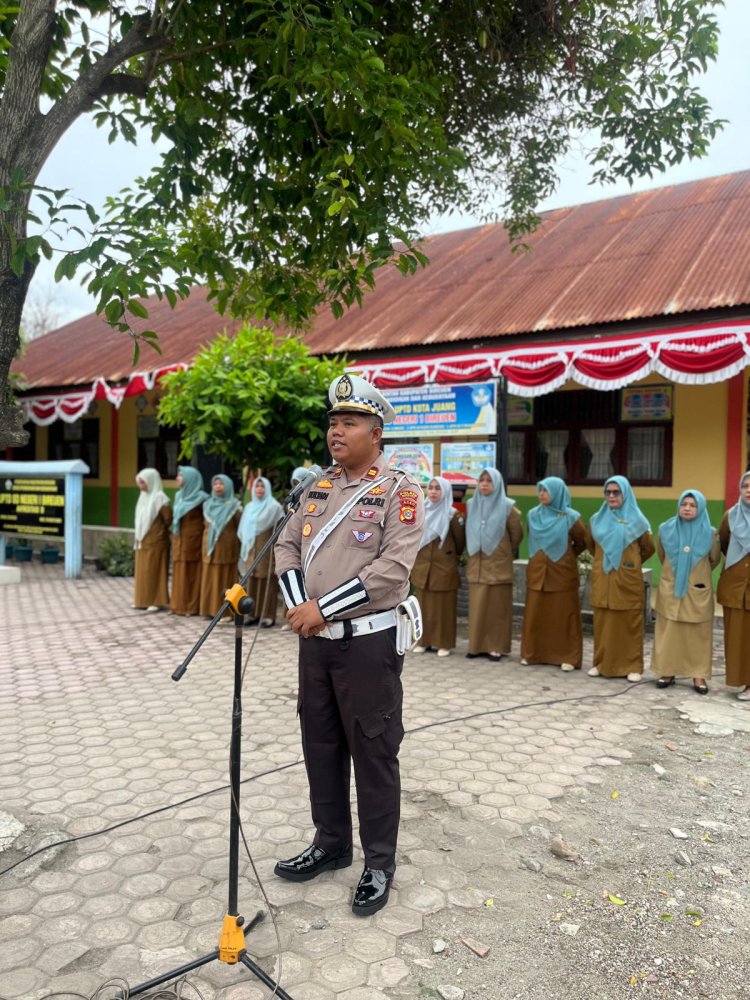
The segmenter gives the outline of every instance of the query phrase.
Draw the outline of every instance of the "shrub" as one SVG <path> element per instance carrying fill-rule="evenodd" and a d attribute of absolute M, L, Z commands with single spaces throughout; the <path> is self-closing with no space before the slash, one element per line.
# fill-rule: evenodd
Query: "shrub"
<path fill-rule="evenodd" d="M 132 539 L 123 533 L 104 538 L 99 545 L 97 561 L 97 566 L 111 576 L 134 576 L 134 552 Z"/>

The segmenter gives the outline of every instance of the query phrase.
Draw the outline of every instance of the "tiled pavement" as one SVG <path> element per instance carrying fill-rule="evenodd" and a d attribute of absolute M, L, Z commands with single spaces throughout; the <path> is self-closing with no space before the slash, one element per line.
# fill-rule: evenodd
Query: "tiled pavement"
<path fill-rule="evenodd" d="M 201 621 L 130 610 L 131 581 L 107 577 L 87 568 L 81 581 L 65 581 L 60 567 L 25 568 L 21 585 L 0 587 L 0 808 L 26 826 L 13 845 L 26 851 L 70 836 L 86 838 L 39 856 L 0 878 L 0 997 L 28 1000 L 65 989 L 91 995 L 105 979 L 119 975 L 134 984 L 214 949 L 226 907 L 228 808 L 227 778 L 233 630 L 220 625 L 178 685 L 169 676 L 202 631 Z M 389 906 L 370 920 L 355 918 L 348 909 L 362 857 L 355 852 L 355 866 L 298 886 L 272 876 L 274 860 L 292 855 L 310 841 L 309 810 L 296 718 L 296 639 L 277 629 L 259 632 L 246 674 L 242 806 L 243 826 L 268 900 L 277 914 L 284 986 L 296 1000 L 374 1000 L 406 977 L 408 968 L 399 948 L 429 914 L 484 905 L 480 873 L 461 866 L 461 854 L 440 849 L 461 839 L 462 823 L 477 819 L 491 824 L 499 845 L 534 822 L 560 824 L 575 786 L 601 782 L 603 769 L 628 756 L 627 735 L 658 697 L 651 684 L 623 697 L 593 697 L 625 691 L 622 681 L 608 682 L 546 668 L 521 667 L 515 656 L 499 665 L 462 657 L 408 656 L 404 671 L 406 736 L 402 748 L 403 814 L 397 875 Z M 260 1000 L 269 994 L 246 970 L 215 963 L 190 976 L 207 1000 Z M 269 918 L 249 937 L 251 956 L 275 977 L 278 943 Z M 268 907 L 241 857 L 240 908 L 247 917 Z M 434 816 L 441 817 L 441 843 L 434 843 Z M 14 854 L 0 852 L 0 868 Z"/>

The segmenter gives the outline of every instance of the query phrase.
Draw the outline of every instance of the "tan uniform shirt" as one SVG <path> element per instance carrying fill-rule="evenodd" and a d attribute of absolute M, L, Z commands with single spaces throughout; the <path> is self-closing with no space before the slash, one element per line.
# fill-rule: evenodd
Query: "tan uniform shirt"
<path fill-rule="evenodd" d="M 692 623 L 697 623 L 713 619 L 714 605 L 712 570 L 720 560 L 719 536 L 715 534 L 709 553 L 694 566 L 688 578 L 688 588 L 682 599 L 674 595 L 674 572 L 670 561 L 666 556 L 660 537 L 657 537 L 657 555 L 663 566 L 654 604 L 654 610 L 668 620 Z"/>
<path fill-rule="evenodd" d="M 413 478 L 400 470 L 386 467 L 382 453 L 364 477 L 349 481 L 340 465 L 326 469 L 321 479 L 306 492 L 298 509 L 281 533 L 274 550 L 277 571 L 286 603 L 290 607 L 309 599 L 317 599 L 326 620 L 351 618 L 391 609 L 408 596 L 410 573 L 423 533 L 424 505 L 422 490 Z M 318 548 L 305 571 L 305 562 L 311 546 L 323 529 L 350 499 L 369 483 L 373 483 Z M 295 586 L 290 577 L 295 577 L 299 585 Z"/>
<path fill-rule="evenodd" d="M 589 526 L 587 530 L 587 546 L 594 556 L 591 578 L 592 582 L 590 602 L 592 607 L 614 610 L 630 610 L 643 607 L 644 599 L 644 586 L 642 572 L 642 564 L 655 553 L 655 547 L 651 533 L 647 531 L 623 549 L 619 568 L 608 573 L 604 573 L 603 562 L 604 554 L 602 549 L 594 540 Z"/>
<path fill-rule="evenodd" d="M 567 550 L 558 561 L 553 561 L 541 548 L 528 560 L 526 584 L 528 590 L 554 592 L 578 590 L 580 582 L 577 560 L 577 556 L 587 548 L 586 530 L 580 517 L 569 530 L 569 542 Z"/>
<path fill-rule="evenodd" d="M 750 610 L 750 555 L 745 555 L 731 567 L 722 569 L 717 588 L 717 599 L 722 606 L 730 608 Z M 722 552 L 726 555 L 731 535 L 727 512 L 723 516 L 719 529 L 719 535 Z"/>
<path fill-rule="evenodd" d="M 443 543 L 437 538 L 427 545 L 420 547 L 411 574 L 412 585 L 420 590 L 441 591 L 459 590 L 460 585 L 459 560 L 465 545 L 465 530 L 463 517 L 456 511 L 452 509 L 448 532 Z"/>
<path fill-rule="evenodd" d="M 517 556 L 519 546 L 523 536 L 523 532 L 519 510 L 514 506 L 508 515 L 505 533 L 496 547 L 489 556 L 480 549 L 468 558 L 466 569 L 466 578 L 468 583 L 476 584 L 493 585 L 514 583 L 513 561 Z"/>

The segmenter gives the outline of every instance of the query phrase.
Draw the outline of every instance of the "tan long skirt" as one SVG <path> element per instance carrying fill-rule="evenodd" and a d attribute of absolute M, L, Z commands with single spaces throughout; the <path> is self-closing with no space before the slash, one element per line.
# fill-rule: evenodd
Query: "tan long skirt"
<path fill-rule="evenodd" d="M 435 591 L 416 589 L 415 593 L 421 607 L 423 622 L 423 635 L 418 645 L 437 649 L 454 649 L 456 644 L 457 618 L 457 590 Z"/>
<path fill-rule="evenodd" d="M 691 623 L 674 621 L 666 618 L 657 612 L 656 617 L 654 643 L 650 670 L 659 676 L 670 676 L 710 679 L 712 671 L 712 634 L 713 624 L 711 620 Z"/>
<path fill-rule="evenodd" d="M 582 632 L 580 602 L 577 590 L 547 592 L 527 589 L 521 643 L 521 658 L 532 664 L 559 664 L 568 663 L 580 669 L 582 662 Z"/>
<path fill-rule="evenodd" d="M 750 612 L 742 609 L 724 607 L 723 611 L 724 621 L 724 640 L 726 667 L 726 683 L 729 687 L 750 685 Z"/>
<path fill-rule="evenodd" d="M 134 607 L 141 609 L 153 606 L 161 607 L 169 604 L 168 583 L 169 553 L 168 541 L 166 544 L 139 549 L 135 551 L 134 590 Z"/>
<path fill-rule="evenodd" d="M 512 583 L 494 585 L 469 583 L 469 654 L 479 654 L 491 652 L 510 653 L 511 648 L 513 612 L 512 595 Z"/>
<path fill-rule="evenodd" d="M 170 606 L 173 613 L 179 615 L 197 615 L 199 612 L 202 563 L 199 559 L 191 561 L 173 561 L 171 597 Z"/>
<path fill-rule="evenodd" d="M 617 610 L 594 608 L 594 665 L 604 677 L 624 677 L 631 673 L 643 673 L 644 614 L 640 607 L 635 609 Z"/>
<path fill-rule="evenodd" d="M 206 616 L 213 617 L 218 611 L 225 598 L 225 592 L 237 582 L 238 576 L 236 565 L 232 563 L 225 563 L 209 564 L 203 563 L 202 570 L 200 591 L 199 614 Z M 232 617 L 233 613 L 230 608 L 224 617 Z"/>
<path fill-rule="evenodd" d="M 248 595 L 255 600 L 255 609 L 251 617 L 271 620 L 275 623 L 277 619 L 278 589 L 278 578 L 273 574 L 269 577 L 251 577 L 246 586 Z"/>

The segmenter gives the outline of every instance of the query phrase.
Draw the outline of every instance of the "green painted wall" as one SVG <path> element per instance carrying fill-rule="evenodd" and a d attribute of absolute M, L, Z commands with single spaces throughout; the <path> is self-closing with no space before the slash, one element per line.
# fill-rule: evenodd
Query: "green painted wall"
<path fill-rule="evenodd" d="M 125 528 L 133 528 L 135 519 L 135 510 L 140 490 L 135 486 L 133 487 L 120 487 L 118 491 L 118 526 Z M 173 504 L 176 489 L 165 487 L 165 491 Z"/>
<path fill-rule="evenodd" d="M 110 489 L 105 487 L 89 486 L 84 483 L 83 498 L 83 521 L 84 525 L 103 526 L 108 526 L 110 522 Z"/>

